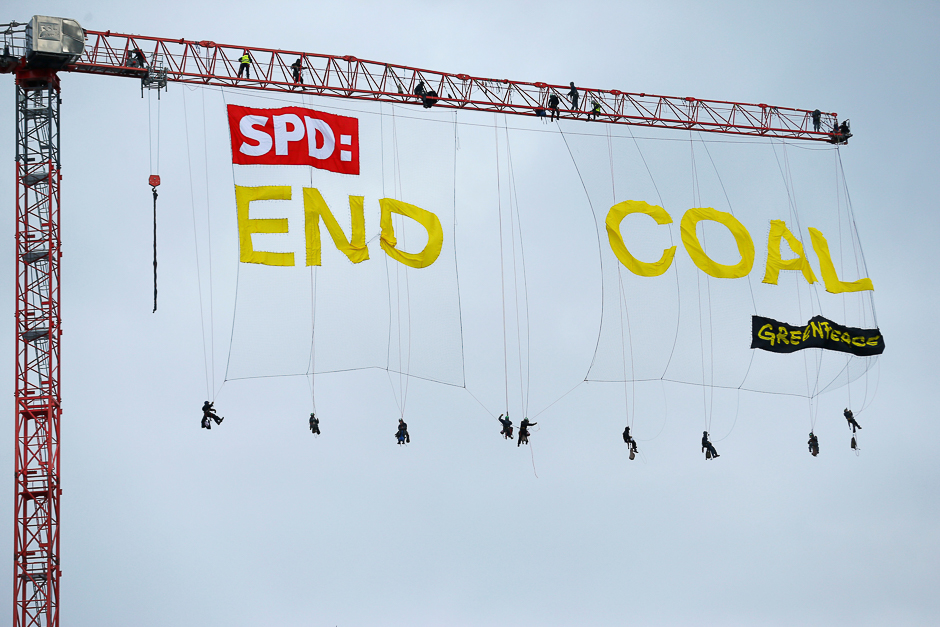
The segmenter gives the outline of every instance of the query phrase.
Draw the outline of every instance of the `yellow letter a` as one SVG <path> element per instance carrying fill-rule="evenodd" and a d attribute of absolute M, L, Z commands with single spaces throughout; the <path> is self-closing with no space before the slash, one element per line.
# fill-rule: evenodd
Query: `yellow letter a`
<path fill-rule="evenodd" d="M 762 282 L 777 285 L 779 275 L 780 270 L 801 271 L 808 283 L 812 284 L 817 280 L 809 263 L 805 256 L 802 245 L 788 229 L 783 220 L 771 220 L 770 231 L 768 241 L 768 254 L 765 275 Z M 798 257 L 791 259 L 783 260 L 780 251 L 781 239 L 785 239 L 793 252 Z"/>

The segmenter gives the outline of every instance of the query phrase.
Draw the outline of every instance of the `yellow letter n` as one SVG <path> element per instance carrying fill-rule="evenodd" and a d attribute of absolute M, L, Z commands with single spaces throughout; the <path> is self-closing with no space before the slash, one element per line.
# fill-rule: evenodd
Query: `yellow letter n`
<path fill-rule="evenodd" d="M 345 254 L 352 263 L 359 263 L 370 258 L 365 241 L 363 196 L 349 196 L 351 219 L 351 234 L 348 240 L 317 188 L 304 188 L 303 193 L 305 220 L 306 252 L 306 266 L 321 266 L 321 242 L 319 221 L 321 217 L 337 249 Z"/>

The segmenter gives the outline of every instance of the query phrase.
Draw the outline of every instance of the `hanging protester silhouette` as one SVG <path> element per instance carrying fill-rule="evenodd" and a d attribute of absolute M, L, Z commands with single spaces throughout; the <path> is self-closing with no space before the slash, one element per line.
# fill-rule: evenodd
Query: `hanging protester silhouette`
<path fill-rule="evenodd" d="M 398 429 L 396 433 L 396 436 L 398 444 L 401 445 L 405 443 L 410 443 L 410 437 L 407 426 L 403 419 L 399 419 Z"/>
<path fill-rule="evenodd" d="M 819 453 L 819 445 L 817 436 L 813 432 L 809 432 L 809 438 L 808 443 L 809 451 L 815 458 Z"/>
<path fill-rule="evenodd" d="M 504 435 L 504 439 L 513 439 L 513 426 L 507 411 L 506 415 L 501 414 L 498 420 L 502 425 L 502 429 L 500 433 Z"/>
<path fill-rule="evenodd" d="M 536 422 L 530 422 L 528 418 L 524 418 L 520 424 L 519 428 L 518 437 L 517 447 L 524 443 L 528 445 L 528 438 L 529 434 L 528 427 L 537 424 Z"/>
<path fill-rule="evenodd" d="M 708 439 L 709 435 L 707 431 L 704 431 L 702 438 L 702 451 L 705 452 L 705 456 L 706 460 L 714 459 L 720 456 L 712 444 Z"/>
<path fill-rule="evenodd" d="M 203 413 L 202 422 L 202 428 L 211 429 L 211 420 L 214 420 L 219 426 L 224 418 L 217 415 L 213 407 L 214 403 L 206 400 L 202 408 Z"/>

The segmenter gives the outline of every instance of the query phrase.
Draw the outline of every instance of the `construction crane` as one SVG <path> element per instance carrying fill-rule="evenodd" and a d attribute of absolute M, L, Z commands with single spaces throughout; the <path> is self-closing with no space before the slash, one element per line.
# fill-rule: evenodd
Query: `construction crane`
<path fill-rule="evenodd" d="M 579 103 L 568 97 L 569 86 L 446 73 L 343 56 L 220 44 L 211 41 L 164 38 L 85 30 L 73 19 L 35 16 L 27 23 L 10 22 L 4 28 L 0 72 L 16 76 L 16 290 L 14 620 L 15 627 L 57 627 L 59 620 L 59 505 L 61 490 L 59 429 L 61 409 L 59 354 L 60 332 L 60 94 L 59 71 L 136 78 L 143 89 L 164 90 L 170 82 L 290 93 L 529 116 L 552 114 L 567 119 L 793 140 L 845 143 L 850 135 L 846 124 L 839 128 L 837 114 L 764 105 L 578 87 Z M 251 58 L 247 76 L 242 76 L 242 56 Z"/>

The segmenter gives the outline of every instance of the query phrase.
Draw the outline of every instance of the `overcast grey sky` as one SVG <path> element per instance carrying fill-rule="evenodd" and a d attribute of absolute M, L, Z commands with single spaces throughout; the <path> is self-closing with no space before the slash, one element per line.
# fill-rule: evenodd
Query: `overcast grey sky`
<path fill-rule="evenodd" d="M 62 76 L 63 237 L 62 622 L 71 625 L 292 625 L 845 624 L 936 624 L 940 618 L 940 475 L 932 447 L 939 341 L 932 325 L 937 304 L 937 115 L 940 10 L 935 3 L 512 3 L 222 3 L 11 2 L 0 21 L 24 21 L 36 13 L 74 18 L 90 29 L 331 53 L 475 75 L 835 111 L 851 119 L 855 137 L 840 151 L 887 349 L 879 364 L 877 397 L 861 416 L 862 455 L 851 453 L 842 413 L 846 389 L 821 397 L 817 422 L 823 453 L 815 459 L 806 452 L 807 404 L 742 393 L 738 411 L 721 406 L 713 424 L 722 458 L 706 464 L 698 450 L 702 398 L 670 387 L 665 406 L 658 386 L 640 405 L 641 459 L 629 462 L 619 436 L 624 423 L 623 387 L 586 384 L 542 414 L 529 451 L 502 441 L 497 423 L 464 389 L 412 381 L 406 411 L 414 442 L 407 448 L 394 446 L 397 381 L 377 370 L 317 377 L 317 406 L 324 434 L 315 440 L 305 429 L 311 394 L 303 378 L 226 383 L 217 403 L 227 422 L 208 433 L 197 428 L 206 388 L 188 175 L 208 180 L 215 252 L 221 260 L 234 246 L 232 188 L 220 95 L 171 86 L 161 99 L 160 311 L 151 315 L 151 240 L 147 106 L 134 80 L 75 75 Z M 520 198 L 532 295 L 533 407 L 539 410 L 585 376 L 599 307 L 596 233 L 568 155 L 548 141 L 519 139 L 514 172 L 557 171 L 558 203 L 534 208 Z M 500 411 L 502 364 L 490 358 L 501 353 L 500 303 L 490 299 L 499 268 L 494 248 L 459 248 L 468 385 L 491 411 Z M 14 87 L 9 75 L 0 93 L 0 145 L 11 167 L 0 188 L 7 202 L 0 226 L 0 304 L 13 313 Z M 233 264 L 215 263 L 216 361 L 224 360 L 228 346 Z M 187 165 L 183 115 L 200 120 L 205 98 L 210 171 Z M 12 554 L 12 497 L 0 503 L 0 554 Z M 553 262 L 547 251 L 557 238 L 586 258 L 572 269 Z M 494 236 L 482 214 L 458 215 L 458 232 Z M 10 567 L 0 570 L 0 617 L 12 612 Z M 13 466 L 13 427 L 10 419 L 0 467 Z M 461 154 L 474 155 L 475 130 L 461 130 Z M 0 384 L 13 396 L 12 358 L 0 370 Z M 13 354 L 13 325 L 0 335 L 0 353 Z M 752 229 L 762 269 L 762 222 Z M 691 183 L 665 178 L 657 184 L 677 187 L 676 196 Z M 306 101 L 315 108 L 349 106 L 339 101 Z M 465 163 L 468 193 L 478 166 Z M 189 139 L 200 158 L 202 131 Z M 308 307 L 307 295 L 283 306 Z"/>

